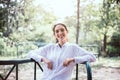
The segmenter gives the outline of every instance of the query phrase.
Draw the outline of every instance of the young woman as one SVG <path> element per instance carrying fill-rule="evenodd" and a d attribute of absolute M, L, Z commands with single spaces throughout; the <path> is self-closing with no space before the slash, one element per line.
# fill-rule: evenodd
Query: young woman
<path fill-rule="evenodd" d="M 37 61 L 38 62 L 44 62 L 43 71 L 43 75 L 42 80 L 70 80 L 71 78 L 72 71 L 75 65 L 79 63 L 82 63 L 86 61 L 92 62 L 96 61 L 96 57 L 91 53 L 81 48 L 76 44 L 69 43 L 68 40 L 68 36 L 67 38 L 68 31 L 66 25 L 62 24 L 63 23 L 59 23 L 55 25 L 54 25 L 53 29 L 53 33 L 57 41 L 57 43 L 49 44 L 45 46 L 35 50 L 29 52 L 29 57 Z"/>

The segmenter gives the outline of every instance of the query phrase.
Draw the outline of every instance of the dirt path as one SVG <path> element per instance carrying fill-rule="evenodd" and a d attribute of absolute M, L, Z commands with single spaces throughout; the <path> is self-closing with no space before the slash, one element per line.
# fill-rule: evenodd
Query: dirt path
<path fill-rule="evenodd" d="M 95 80 L 120 80 L 120 68 L 115 68 L 101 67 L 103 68 L 95 69 L 93 67 L 92 72 L 92 79 Z M 19 71 L 19 80 L 33 80 L 34 79 L 33 76 L 34 78 L 33 74 L 34 74 L 33 70 L 28 70 L 22 71 L 23 70 Z M 79 79 L 80 80 L 86 80 L 86 76 L 83 76 L 87 74 L 83 72 L 80 72 Z M 15 80 L 15 72 L 14 74 L 13 72 L 7 80 Z M 40 76 L 41 78 L 42 72 L 41 71 L 37 71 L 37 80 L 40 80 Z M 74 80 L 76 79 L 71 79 Z"/>
<path fill-rule="evenodd" d="M 115 68 L 103 67 L 105 68 L 101 68 L 97 70 L 93 70 L 93 80 L 120 80 L 120 68 Z"/>

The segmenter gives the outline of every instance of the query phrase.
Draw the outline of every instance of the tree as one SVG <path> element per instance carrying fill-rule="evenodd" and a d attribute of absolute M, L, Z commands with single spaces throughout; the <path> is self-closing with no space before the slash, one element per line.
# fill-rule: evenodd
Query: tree
<path fill-rule="evenodd" d="M 116 1 L 117 5 L 118 4 L 120 3 L 120 0 L 113 0 Z"/>
<path fill-rule="evenodd" d="M 103 43 L 102 47 L 103 55 L 107 56 L 105 55 L 107 55 L 106 47 L 107 49 L 108 38 L 110 35 L 109 36 L 110 32 L 113 33 L 112 31 L 114 30 L 115 31 L 116 30 L 116 26 L 118 26 L 117 23 L 118 22 L 119 22 L 118 18 L 119 18 L 118 14 L 119 16 L 118 10 L 119 12 L 118 8 L 114 8 L 116 7 L 116 3 L 115 5 L 111 0 L 103 0 L 103 4 L 101 12 L 101 20 L 98 26 L 100 26 L 98 27 L 102 30 L 103 38 Z"/>
<path fill-rule="evenodd" d="M 80 14 L 80 0 L 77 0 L 77 22 L 76 35 L 76 42 L 78 45 L 79 41 L 78 43 L 79 37 L 79 31 L 80 27 L 79 22 L 80 24 L 79 19 L 79 14 L 80 16 L 79 12 Z"/>
<path fill-rule="evenodd" d="M 18 12 L 20 14 L 22 11 L 21 6 L 18 5 L 18 3 L 23 3 L 21 2 L 24 0 L 19 0 L 20 1 L 18 2 L 18 0 L 2 0 L 0 2 L 1 6 L 0 13 L 2 14 L 1 18 L 2 17 L 0 20 L 3 22 L 1 24 L 0 22 L 1 26 L 1 30 L 2 28 L 1 32 L 3 33 L 3 36 L 8 37 L 9 37 L 9 36 L 13 31 L 14 30 L 18 29 L 18 21 L 19 23 L 18 18 Z"/>
<path fill-rule="evenodd" d="M 91 44 L 95 42 L 100 42 L 99 37 L 101 36 L 96 36 L 101 34 L 99 34 L 99 30 L 97 26 L 96 28 L 98 22 L 100 21 L 100 16 L 98 15 L 100 15 L 99 11 L 98 7 L 99 8 L 97 4 L 97 6 L 91 2 L 88 4 L 86 5 L 82 3 L 86 3 L 86 1 L 81 2 L 83 1 L 81 0 L 80 10 L 79 14 L 81 15 L 79 15 L 80 19 L 79 17 L 80 25 L 79 23 L 80 28 L 79 31 L 80 29 L 79 34 L 79 40 L 77 40 L 81 42 L 78 44 L 83 45 L 88 44 L 92 43 Z M 71 36 L 70 40 L 72 39 L 73 42 L 77 42 L 75 41 L 76 35 L 76 33 L 78 29 L 76 29 L 77 25 L 77 21 L 78 19 L 76 17 L 76 13 L 75 15 L 67 17 L 66 16 L 65 23 L 68 24 L 66 25 L 70 27 L 70 33 L 69 33 L 72 37 Z"/>

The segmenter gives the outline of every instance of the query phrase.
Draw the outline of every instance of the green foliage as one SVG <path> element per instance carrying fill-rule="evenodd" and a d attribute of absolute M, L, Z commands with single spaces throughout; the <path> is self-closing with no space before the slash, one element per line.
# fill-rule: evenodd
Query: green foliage
<path fill-rule="evenodd" d="M 0 32 L 3 32 L 4 31 L 5 21 L 3 10 L 4 12 L 4 10 L 1 6 L 0 9 Z"/>
<path fill-rule="evenodd" d="M 0 54 L 1 56 L 6 55 L 4 56 L 9 56 L 13 54 L 15 54 L 15 47 L 13 47 L 11 43 L 7 40 L 7 41 L 6 43 L 6 39 L 2 37 L 0 37 Z"/>
<path fill-rule="evenodd" d="M 13 1 L 10 4 L 10 13 L 13 10 L 16 14 L 11 13 L 7 16 L 0 16 L 0 32 L 5 33 L 3 32 L 8 30 L 7 29 L 11 29 L 7 31 L 11 31 L 10 35 L 6 38 L 8 39 L 4 41 L 4 37 L 1 38 L 1 41 L 0 46 L 1 50 L 0 51 L 4 49 L 6 52 L 4 53 L 8 53 L 12 54 L 12 53 L 16 54 L 17 52 L 12 52 L 17 50 L 16 49 L 15 43 L 14 45 L 13 43 L 11 48 L 11 43 L 18 42 L 35 41 L 40 42 L 38 41 L 47 42 L 51 42 L 55 40 L 53 37 L 54 36 L 52 32 L 52 25 L 57 19 L 57 17 L 51 12 L 45 11 L 44 7 L 41 6 L 41 4 L 37 5 L 33 4 L 34 1 L 32 0 L 21 0 L 17 2 L 17 3 Z M 113 0 L 104 0 L 105 2 L 101 8 L 101 3 L 100 5 L 90 4 L 93 2 L 87 3 L 88 0 L 83 0 L 80 2 L 82 2 L 80 8 L 80 27 L 79 44 L 83 45 L 86 44 L 96 44 L 100 45 L 103 39 L 105 33 L 107 35 L 108 41 L 114 42 L 113 38 L 110 37 L 115 33 L 113 32 L 120 32 L 120 19 L 119 12 L 120 14 L 120 9 L 119 5 L 117 5 L 111 2 Z M 76 15 L 71 15 L 73 16 L 67 16 L 63 22 L 68 26 L 69 32 L 68 36 L 70 42 L 75 42 L 76 34 Z M 7 8 L 3 7 L 0 7 L 0 15 L 6 15 L 7 11 L 6 12 Z M 7 26 L 5 20 L 6 20 L 6 17 L 10 17 L 8 19 L 8 25 L 11 25 L 7 28 Z M 20 46 L 20 51 L 18 51 L 19 54 L 21 50 L 23 53 L 24 52 Z M 26 45 L 24 48 L 28 49 Z M 86 3 L 88 4 L 82 4 L 83 3 L 87 2 Z M 37 45 L 32 45 L 35 46 Z M 14 5 L 14 9 L 13 7 Z M 100 12 L 99 10 L 100 8 Z M 4 10 L 4 14 L 3 13 Z M 9 44 L 9 48 L 8 46 Z"/>
<path fill-rule="evenodd" d="M 98 28 L 100 29 L 99 32 L 100 30 L 100 35 L 102 35 L 102 42 L 103 40 L 102 49 L 104 50 L 102 50 L 104 53 L 104 55 L 108 55 L 106 53 L 107 48 L 106 50 L 107 44 L 110 40 L 111 39 L 113 39 L 110 37 L 113 37 L 111 36 L 115 34 L 113 33 L 119 31 L 117 29 L 119 25 L 119 17 L 120 19 L 119 12 L 119 8 L 117 4 L 116 6 L 116 4 L 111 1 L 113 0 L 103 0 L 103 4 L 101 8 L 100 7 L 100 11 L 101 15 L 100 14 L 101 18 L 101 19 L 98 24 Z"/>
<path fill-rule="evenodd" d="M 43 36 L 44 36 L 44 32 L 40 34 L 37 33 L 32 36 L 32 35 L 26 39 L 29 41 L 34 41 L 41 42 L 45 42 L 45 40 Z"/>
<path fill-rule="evenodd" d="M 79 12 L 80 16 L 80 23 L 79 28 L 80 26 L 79 40 L 79 44 L 83 45 L 84 44 L 95 43 L 93 42 L 99 41 L 100 43 L 101 38 L 100 40 L 101 36 L 97 36 L 100 35 L 99 28 L 98 29 L 97 25 L 99 22 L 100 18 L 99 13 L 100 15 L 98 8 L 98 6 L 96 6 L 93 4 L 86 4 L 88 5 L 84 5 L 82 6 L 81 4 L 80 10 L 80 14 Z M 74 42 L 75 42 L 76 32 L 76 26 L 77 28 L 76 20 L 77 22 L 76 17 L 76 15 L 72 15 L 74 16 L 66 17 L 66 18 L 64 22 L 69 28 L 69 32 L 70 36 L 69 36 L 71 41 Z M 88 0 L 84 1 L 84 4 L 86 1 Z"/>
<path fill-rule="evenodd" d="M 2 55 L 4 50 L 4 44 L 5 44 L 2 38 L 0 36 L 0 55 Z"/>
<path fill-rule="evenodd" d="M 37 5 L 33 4 L 33 0 L 22 0 L 18 1 L 14 0 L 16 1 L 11 1 L 9 2 L 7 1 L 4 3 L 8 3 L 9 7 L 9 12 L 4 12 L 6 11 L 8 7 L 6 7 L 7 4 L 4 6 L 3 3 L 0 3 L 3 7 L 1 8 L 0 6 L 0 14 L 3 16 L 0 16 L 0 30 L 5 36 L 10 38 L 11 40 L 16 41 L 26 41 L 28 39 L 29 35 L 28 33 L 32 33 L 33 35 L 31 36 L 35 36 L 38 37 L 39 35 L 39 40 L 42 41 L 46 41 L 41 38 L 45 35 L 40 35 L 44 33 L 42 30 L 37 33 L 35 32 L 39 25 L 40 28 L 42 25 L 46 25 L 44 26 L 51 24 L 56 18 L 53 14 L 44 10 L 45 9 L 40 6 L 41 5 L 35 6 Z"/>
<path fill-rule="evenodd" d="M 109 56 L 120 56 L 120 33 L 119 32 L 115 32 L 111 38 L 111 41 L 110 41 L 108 46 L 107 47 Z"/>
<path fill-rule="evenodd" d="M 25 56 L 24 57 L 27 55 L 28 51 L 34 49 L 38 47 L 37 44 L 36 44 L 33 42 L 15 42 L 11 41 L 9 38 L 0 38 L 0 56 L 2 56 L 7 57 L 5 56 L 9 57 L 13 56 L 16 57 L 23 56 L 21 57 Z"/>
<path fill-rule="evenodd" d="M 115 57 L 120 56 L 120 48 L 117 47 L 117 48 L 113 46 L 107 46 L 107 51 L 109 56 L 112 57 L 117 56 Z"/>
<path fill-rule="evenodd" d="M 120 32 L 115 32 L 111 38 L 111 43 L 110 41 L 111 46 L 118 47 L 120 47 Z"/>

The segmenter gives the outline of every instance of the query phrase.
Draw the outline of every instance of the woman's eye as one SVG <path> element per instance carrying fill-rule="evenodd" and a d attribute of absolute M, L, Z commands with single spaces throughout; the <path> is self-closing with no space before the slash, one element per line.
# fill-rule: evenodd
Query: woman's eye
<path fill-rule="evenodd" d="M 56 30 L 56 34 L 57 33 L 60 31 Z"/>
<path fill-rule="evenodd" d="M 64 29 L 61 29 L 61 32 L 64 32 Z"/>
<path fill-rule="evenodd" d="M 56 33 L 63 32 L 64 32 L 64 29 L 60 29 L 55 31 Z"/>

